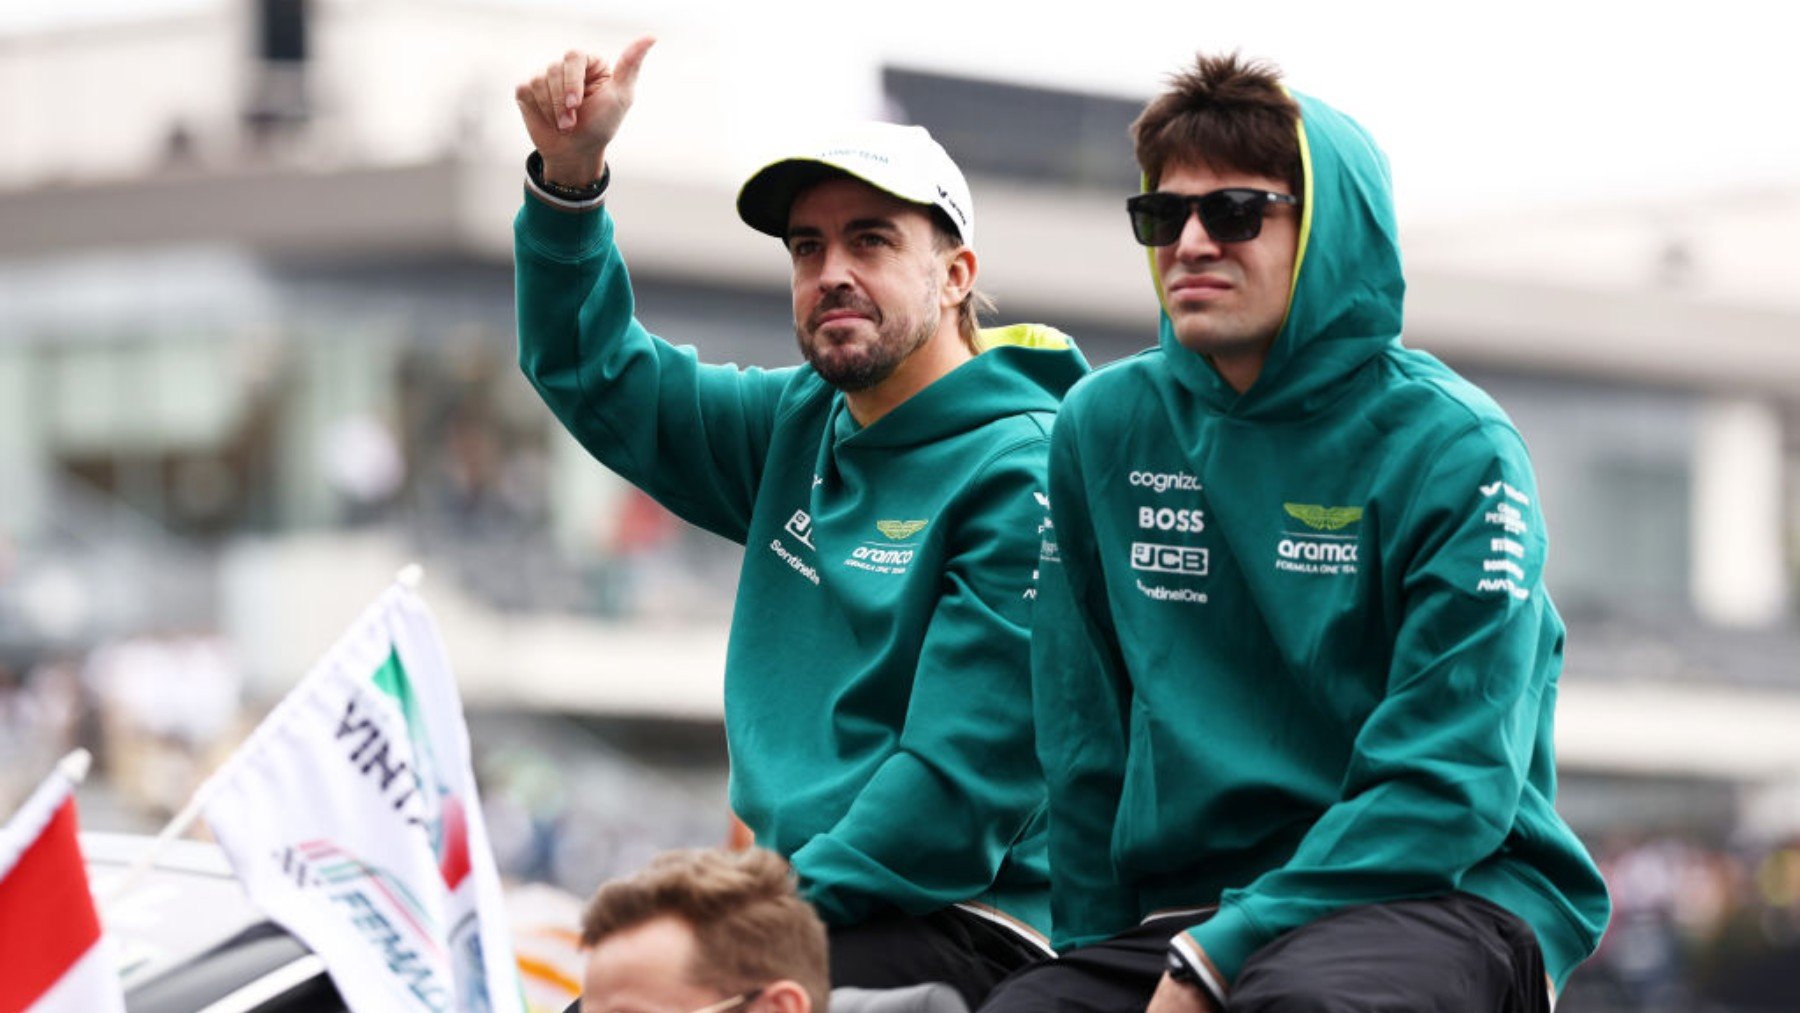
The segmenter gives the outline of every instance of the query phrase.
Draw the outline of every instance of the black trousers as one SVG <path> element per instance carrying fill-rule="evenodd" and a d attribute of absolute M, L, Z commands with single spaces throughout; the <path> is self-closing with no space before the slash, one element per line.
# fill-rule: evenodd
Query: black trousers
<path fill-rule="evenodd" d="M 1022 968 L 1047 959 L 1049 953 L 1033 946 L 1017 934 L 961 909 L 947 908 L 918 918 L 897 913 L 880 916 L 854 926 L 830 928 L 829 933 L 831 982 L 834 987 L 895 988 L 930 982 L 948 983 L 960 993 L 971 1010 L 980 1005 L 996 984 Z"/>
<path fill-rule="evenodd" d="M 1250 957 L 1230 989 L 1226 1013 L 1549 1013 L 1548 985 L 1534 932 L 1516 916 L 1480 898 L 1460 893 L 1441 897 L 1350 908 L 1280 936 Z M 1015 974 L 994 991 L 980 1013 L 1142 1013 L 1166 968 L 1168 941 L 1176 933 L 1205 920 L 1201 917 L 1162 919 Z"/>

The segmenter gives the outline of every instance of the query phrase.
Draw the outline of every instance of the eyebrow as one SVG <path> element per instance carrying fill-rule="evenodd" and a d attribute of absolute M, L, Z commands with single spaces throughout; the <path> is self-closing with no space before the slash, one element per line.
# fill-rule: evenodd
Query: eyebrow
<path fill-rule="evenodd" d="M 844 232 L 851 233 L 862 231 L 877 231 L 894 234 L 899 234 L 900 228 L 892 218 L 878 217 L 853 219 L 845 225 Z M 801 226 L 788 229 L 784 239 L 790 241 L 796 238 L 821 238 L 824 234 L 821 229 L 811 226 Z"/>
<path fill-rule="evenodd" d="M 848 223 L 845 229 L 846 232 L 866 231 L 871 230 L 889 232 L 898 232 L 899 228 L 896 222 L 889 218 L 864 218 L 853 220 Z"/>

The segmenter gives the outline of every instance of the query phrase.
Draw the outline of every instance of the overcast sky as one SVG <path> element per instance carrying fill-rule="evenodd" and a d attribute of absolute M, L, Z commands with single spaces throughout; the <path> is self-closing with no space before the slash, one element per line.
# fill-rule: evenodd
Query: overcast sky
<path fill-rule="evenodd" d="M 924 0 L 878 3 L 819 0 L 489 0 L 625 19 L 653 30 L 709 24 L 787 61 L 845 46 L 907 66 L 1138 96 L 1147 95 L 1197 49 L 1237 49 L 1278 62 L 1292 84 L 1363 120 L 1391 155 L 1402 213 L 1436 218 L 1508 208 L 1772 185 L 1800 186 L 1800 131 L 1792 126 L 1800 93 L 1800 65 L 1784 3 L 1726 0 L 1689 4 L 1525 0 L 1478 4 L 1351 0 L 1217 3 L 1122 0 L 1075 4 Z M 209 5 L 219 0 L 0 0 L 0 30 Z M 417 8 L 462 0 L 409 0 Z M 381 3 L 395 0 L 323 0 L 335 3 Z"/>

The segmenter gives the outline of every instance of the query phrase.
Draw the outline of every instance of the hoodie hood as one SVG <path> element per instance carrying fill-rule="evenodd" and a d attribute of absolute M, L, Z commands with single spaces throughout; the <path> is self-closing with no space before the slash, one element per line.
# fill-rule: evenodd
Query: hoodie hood
<path fill-rule="evenodd" d="M 1346 378 L 1400 338 L 1404 285 L 1387 160 L 1368 133 L 1355 121 L 1315 98 L 1292 92 L 1302 112 L 1298 126 L 1304 188 L 1298 248 L 1287 315 L 1256 382 L 1240 396 L 1205 359 L 1179 344 L 1165 305 L 1160 316 L 1159 343 L 1178 380 L 1215 410 L 1235 417 L 1272 419 L 1305 417 L 1336 399 Z M 1152 276 L 1161 300 L 1161 288 L 1151 253 Z"/>
<path fill-rule="evenodd" d="M 866 428 L 857 426 L 841 394 L 834 405 L 833 443 L 842 447 L 898 448 L 932 442 L 986 425 L 1000 418 L 1039 412 L 1055 413 L 1065 392 L 1088 372 L 1088 364 L 1068 336 L 1039 324 L 1019 324 L 981 330 L 978 336 L 979 354 L 934 382 Z"/>

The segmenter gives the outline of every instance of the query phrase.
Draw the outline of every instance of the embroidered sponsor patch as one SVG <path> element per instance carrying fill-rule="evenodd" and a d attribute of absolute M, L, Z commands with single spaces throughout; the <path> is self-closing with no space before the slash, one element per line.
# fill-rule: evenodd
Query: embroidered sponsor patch
<path fill-rule="evenodd" d="M 1285 502 L 1281 505 L 1286 515 L 1301 524 L 1304 530 L 1289 525 L 1277 542 L 1274 564 L 1275 570 L 1312 575 L 1342 576 L 1358 573 L 1360 536 L 1354 531 L 1344 531 L 1363 520 L 1366 508 L 1359 506 L 1330 506 L 1315 504 Z"/>
<path fill-rule="evenodd" d="M 1282 503 L 1286 513 L 1314 530 L 1337 531 L 1362 519 L 1365 509 L 1360 506 L 1325 506 L 1313 504 Z"/>
<path fill-rule="evenodd" d="M 915 519 L 911 520 L 877 520 L 876 525 L 877 530 L 884 536 L 891 540 L 901 541 L 916 534 L 928 525 L 929 519 Z"/>
<path fill-rule="evenodd" d="M 1492 530 L 1488 542 L 1490 555 L 1481 561 L 1481 571 L 1475 578 L 1474 587 L 1475 593 L 1503 593 L 1523 602 L 1531 597 L 1531 582 L 1523 562 L 1527 555 L 1524 540 L 1533 534 L 1530 519 L 1521 507 L 1530 507 L 1531 501 L 1527 495 L 1501 479 L 1476 487 L 1484 503 L 1481 514 L 1482 522 Z"/>
<path fill-rule="evenodd" d="M 1136 570 L 1194 576 L 1206 576 L 1209 571 L 1209 550 L 1201 547 L 1140 542 L 1133 542 L 1131 554 L 1131 565 Z"/>

